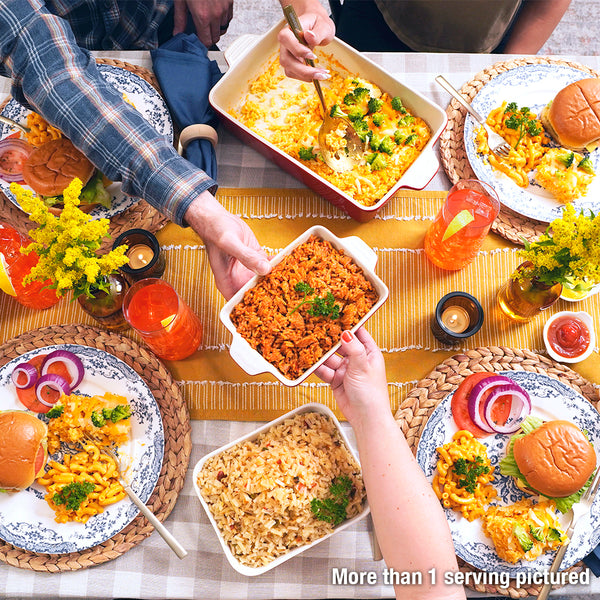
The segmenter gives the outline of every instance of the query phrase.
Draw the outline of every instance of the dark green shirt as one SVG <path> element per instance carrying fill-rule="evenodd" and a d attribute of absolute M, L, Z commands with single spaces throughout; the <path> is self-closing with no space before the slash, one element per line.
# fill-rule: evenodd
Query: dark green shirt
<path fill-rule="evenodd" d="M 388 25 L 401 41 L 415 51 L 432 52 L 444 52 L 487 53 L 493 51 L 503 39 L 523 0 L 375 0 Z"/>

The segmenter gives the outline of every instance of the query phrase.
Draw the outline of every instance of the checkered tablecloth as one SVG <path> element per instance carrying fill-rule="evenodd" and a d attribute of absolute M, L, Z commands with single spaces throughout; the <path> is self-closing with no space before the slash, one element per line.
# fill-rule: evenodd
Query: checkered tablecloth
<path fill-rule="evenodd" d="M 192 425 L 193 447 L 188 476 L 176 506 L 165 525 L 189 551 L 188 556 L 180 562 L 156 533 L 120 557 L 97 567 L 57 574 L 36 573 L 0 564 L 0 597 L 9 598 L 192 598 L 206 600 L 267 599 L 384 598 L 393 596 L 393 588 L 382 584 L 383 562 L 373 562 L 368 529 L 369 521 L 365 520 L 262 576 L 251 578 L 240 575 L 227 564 L 216 536 L 193 491 L 191 472 L 196 462 L 205 454 L 256 428 L 259 424 L 250 422 L 193 420 Z M 373 54 L 369 56 L 409 86 L 445 108 L 449 97 L 434 81 L 434 75 L 443 74 L 454 86 L 459 87 L 488 65 L 505 58 L 491 55 L 437 54 Z M 299 182 L 225 131 L 219 131 L 220 141 L 218 146 L 219 182 L 222 187 L 275 188 L 299 188 Z M 359 572 L 375 572 L 377 583 L 360 585 L 333 585 L 332 573 L 335 568 Z M 595 579 L 590 586 L 568 586 L 558 591 L 556 598 L 600 597 L 600 583 Z M 149 56 L 143 52 L 106 52 L 97 55 L 122 60 L 150 68 Z M 441 169 L 426 189 L 440 190 L 449 189 L 449 182 Z M 600 57 L 575 57 L 571 58 L 596 69 L 600 69 Z M 9 90 L 9 82 L 0 78 L 0 92 L 5 95 Z M 469 590 L 468 595 L 475 598 L 482 596 Z M 344 424 L 352 441 L 352 430 Z"/>

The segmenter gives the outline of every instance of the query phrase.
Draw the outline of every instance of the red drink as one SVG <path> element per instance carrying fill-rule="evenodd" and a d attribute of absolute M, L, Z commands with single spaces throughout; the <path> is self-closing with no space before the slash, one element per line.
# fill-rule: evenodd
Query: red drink
<path fill-rule="evenodd" d="M 499 211 L 499 200 L 494 190 L 485 183 L 474 180 L 465 180 L 457 183 L 449 192 L 444 204 L 426 234 L 424 242 L 424 249 L 427 256 L 438 267 L 448 270 L 458 270 L 464 268 L 476 257 L 491 226 Z"/>
<path fill-rule="evenodd" d="M 123 312 L 127 320 L 159 358 L 170 360 L 180 360 L 189 356 L 196 351 L 200 344 L 202 337 L 202 327 L 198 318 L 190 308 L 181 300 L 175 291 L 169 284 L 162 280 L 150 278 L 138 281 L 128 291 L 123 304 Z"/>
<path fill-rule="evenodd" d="M 20 248 L 28 246 L 31 241 L 12 227 L 4 223 L 0 223 L 0 288 L 10 295 L 15 297 L 16 301 L 29 308 L 38 309 L 49 308 L 58 302 L 60 298 L 56 294 L 55 290 L 47 288 L 52 282 L 48 280 L 44 282 L 34 281 L 23 286 L 23 279 L 37 263 L 39 258 L 33 251 L 28 254 L 21 253 Z"/>

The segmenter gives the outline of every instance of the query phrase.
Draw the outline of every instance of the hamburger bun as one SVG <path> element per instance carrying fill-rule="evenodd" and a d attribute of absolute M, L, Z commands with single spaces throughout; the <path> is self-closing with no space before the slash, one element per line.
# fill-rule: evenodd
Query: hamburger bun
<path fill-rule="evenodd" d="M 545 129 L 561 146 L 575 151 L 592 150 L 600 144 L 600 79 L 596 78 L 579 80 L 563 88 L 543 110 L 540 118 Z"/>
<path fill-rule="evenodd" d="M 32 151 L 23 168 L 23 179 L 27 185 L 33 189 L 38 195 L 47 197 L 60 196 L 74 178 L 79 178 L 85 186 L 95 172 L 95 166 L 66 138 L 59 138 L 45 143 Z"/>
<path fill-rule="evenodd" d="M 38 476 L 43 473 L 47 457 L 47 425 L 30 412 L 17 410 L 0 411 L 0 489 L 15 491 L 29 487 Z"/>
<path fill-rule="evenodd" d="M 590 442 L 579 428 L 570 422 L 561 419 L 547 422 L 523 437 L 516 439 L 513 448 L 514 457 L 518 467 L 528 484 L 534 490 L 551 498 L 559 498 L 569 496 L 583 487 L 596 467 L 596 454 Z"/>

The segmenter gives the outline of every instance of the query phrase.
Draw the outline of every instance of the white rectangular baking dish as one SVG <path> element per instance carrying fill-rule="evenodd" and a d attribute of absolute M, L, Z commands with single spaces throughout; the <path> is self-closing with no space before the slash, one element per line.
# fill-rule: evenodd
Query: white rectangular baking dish
<path fill-rule="evenodd" d="M 278 264 L 298 246 L 305 242 L 313 235 L 330 242 L 334 248 L 344 251 L 361 269 L 366 277 L 372 284 L 378 295 L 378 299 L 369 312 L 352 328 L 353 332 L 362 325 L 384 304 L 390 292 L 385 284 L 376 274 L 374 270 L 377 262 L 377 255 L 365 242 L 358 237 L 354 236 L 339 238 L 326 228 L 322 226 L 313 226 L 292 242 L 271 260 L 272 265 Z M 308 377 L 340 347 L 340 342 L 332 347 L 318 362 L 296 379 L 292 380 L 287 378 L 273 365 L 269 362 L 238 333 L 235 326 L 231 320 L 231 313 L 234 307 L 242 301 L 245 292 L 256 285 L 260 276 L 253 276 L 225 305 L 220 312 L 220 320 L 231 333 L 233 337 L 229 350 L 232 357 L 244 371 L 251 375 L 267 372 L 276 377 L 279 381 L 288 386 L 296 386 Z"/>
<path fill-rule="evenodd" d="M 439 168 L 439 164 L 434 145 L 448 123 L 445 111 L 425 97 L 405 85 L 372 61 L 336 37 L 324 50 L 348 70 L 375 84 L 392 96 L 400 96 L 405 106 L 413 113 L 426 121 L 432 132 L 431 138 L 417 159 L 389 191 L 374 206 L 364 206 L 298 161 L 252 131 L 229 113 L 247 94 L 250 83 L 260 75 L 279 49 L 277 34 L 286 23 L 284 19 L 262 37 L 247 35 L 239 38 L 224 52 L 230 68 L 210 92 L 209 101 L 221 118 L 225 126 L 244 141 L 327 200 L 360 222 L 365 222 L 373 218 L 376 214 L 400 188 L 423 189 L 434 176 Z"/>
<path fill-rule="evenodd" d="M 318 403 L 308 403 L 281 416 L 250 433 L 235 440 L 201 458 L 196 464 L 193 470 L 193 481 L 194 489 L 210 521 L 214 528 L 227 559 L 233 568 L 240 573 L 247 576 L 253 576 L 260 575 L 272 569 L 341 531 L 349 527 L 366 516 L 370 511 L 366 498 L 362 512 L 354 517 L 345 521 L 334 529 L 333 532 L 306 545 L 295 548 L 262 567 L 250 567 L 241 563 L 232 553 L 221 534 L 208 505 L 202 496 L 197 481 L 198 475 L 207 460 L 225 451 L 241 442 L 253 440 L 271 428 L 296 415 L 309 412 L 318 412 L 328 416 L 333 422 L 346 446 L 358 463 L 358 455 L 351 445 L 338 420 L 333 412 L 325 405 Z"/>

